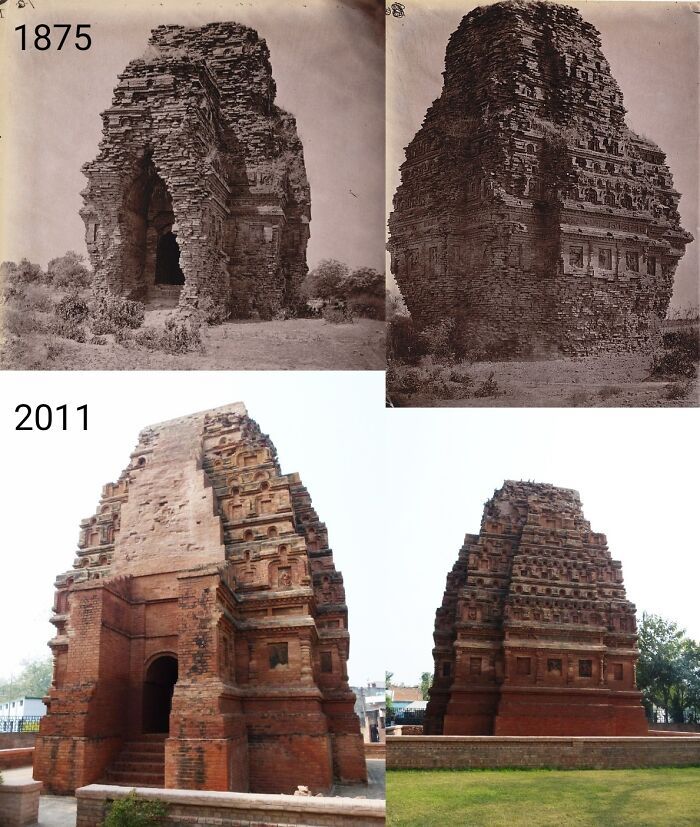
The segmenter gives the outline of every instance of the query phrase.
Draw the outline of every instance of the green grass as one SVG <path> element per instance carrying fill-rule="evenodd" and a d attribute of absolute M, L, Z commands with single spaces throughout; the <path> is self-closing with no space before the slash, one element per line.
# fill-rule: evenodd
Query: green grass
<path fill-rule="evenodd" d="M 700 823 L 700 767 L 627 770 L 591 770 L 471 771 L 467 770 L 389 771 L 387 775 L 387 824 L 392 826 L 443 827 L 454 825 L 461 827 L 618 827 L 698 827 Z"/>

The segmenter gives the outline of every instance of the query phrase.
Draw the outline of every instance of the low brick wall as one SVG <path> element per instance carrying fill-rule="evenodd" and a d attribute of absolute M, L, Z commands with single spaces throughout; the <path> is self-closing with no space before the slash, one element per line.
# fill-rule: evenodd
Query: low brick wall
<path fill-rule="evenodd" d="M 32 781 L 20 784 L 8 784 L 4 783 L 0 785 L 0 827 L 18 827 L 37 823 L 41 786 L 41 782 Z"/>
<path fill-rule="evenodd" d="M 20 767 L 31 766 L 33 762 L 34 749 L 32 746 L 12 749 L 4 749 L 0 750 L 0 770 Z"/>
<path fill-rule="evenodd" d="M 0 750 L 5 749 L 9 749 L 23 747 L 34 747 L 38 732 L 25 732 L 21 733 L 7 732 L 0 732 Z"/>
<path fill-rule="evenodd" d="M 423 734 L 423 725 L 395 725 L 387 728 L 387 735 L 398 736 L 419 735 Z"/>
<path fill-rule="evenodd" d="M 694 733 L 700 735 L 700 724 L 656 723 L 650 723 L 650 730 L 659 731 L 690 733 Z"/>
<path fill-rule="evenodd" d="M 385 742 L 380 742 L 378 743 L 364 743 L 364 749 L 365 757 L 368 759 L 384 759 L 386 756 L 386 747 Z"/>
<path fill-rule="evenodd" d="M 141 788 L 137 788 L 137 794 L 145 799 L 162 801 L 167 807 L 167 815 L 162 824 L 171 826 L 215 824 L 219 827 L 248 827 L 252 823 L 268 825 L 303 825 L 307 827 L 382 827 L 385 822 L 385 805 L 383 801 L 348 798 L 314 797 Z M 98 827 L 104 820 L 107 802 L 124 797 L 130 793 L 129 788 L 101 785 L 90 785 L 77 790 L 77 827 Z"/>
<path fill-rule="evenodd" d="M 387 738 L 387 769 L 478 768 L 517 768 L 600 769 L 700 765 L 700 739 L 693 737 L 594 737 L 408 736 Z"/>

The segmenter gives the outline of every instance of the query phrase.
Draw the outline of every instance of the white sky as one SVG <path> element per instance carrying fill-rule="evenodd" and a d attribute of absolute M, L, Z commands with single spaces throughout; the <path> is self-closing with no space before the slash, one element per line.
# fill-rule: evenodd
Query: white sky
<path fill-rule="evenodd" d="M 383 678 L 384 673 L 383 534 L 385 522 L 382 467 L 384 416 L 383 373 L 284 372 L 250 373 L 4 373 L 2 381 L 4 403 L 0 415 L 0 502 L 4 503 L 0 532 L 0 679 L 18 673 L 22 659 L 46 656 L 54 629 L 49 623 L 56 575 L 71 568 L 77 546 L 80 519 L 94 514 L 104 484 L 117 479 L 136 444 L 139 431 L 150 424 L 236 401 L 245 401 L 249 414 L 274 441 L 283 473 L 299 471 L 321 520 L 326 522 L 337 568 L 344 574 L 351 638 L 349 676 L 353 685 Z M 88 402 L 88 430 L 16 432 L 15 407 L 19 402 L 79 405 Z"/>
<path fill-rule="evenodd" d="M 621 560 L 628 597 L 638 608 L 675 620 L 695 639 L 700 639 L 700 610 L 697 605 L 700 559 L 695 522 L 698 512 L 698 465 L 700 458 L 697 410 L 627 410 L 437 410 L 403 409 L 390 412 L 391 426 L 387 428 L 387 483 L 383 506 L 391 526 L 388 555 L 391 574 L 387 591 L 387 668 L 398 682 L 417 683 L 423 670 L 432 672 L 432 637 L 435 611 L 441 602 L 447 573 L 456 559 L 466 533 L 478 533 L 484 504 L 505 479 L 534 480 L 579 490 L 584 512 L 594 531 L 605 533 L 613 559 Z"/>

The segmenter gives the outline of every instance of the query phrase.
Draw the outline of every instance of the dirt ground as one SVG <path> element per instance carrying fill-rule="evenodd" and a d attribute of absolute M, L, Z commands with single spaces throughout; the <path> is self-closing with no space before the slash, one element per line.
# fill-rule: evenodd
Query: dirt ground
<path fill-rule="evenodd" d="M 83 344 L 51 334 L 36 332 L 5 341 L 0 348 L 0 368 L 10 370 L 328 370 L 383 370 L 385 366 L 384 322 L 360 318 L 351 324 L 330 324 L 321 319 L 293 319 L 281 321 L 230 322 L 202 329 L 204 353 L 171 354 L 115 344 L 113 336 L 107 336 L 105 345 Z M 161 320 L 154 315 L 163 311 L 153 311 L 153 317 L 147 312 L 144 326 L 152 326 Z"/>
<path fill-rule="evenodd" d="M 699 381 L 650 379 L 650 356 L 646 354 L 623 354 L 549 360 L 462 363 L 452 368 L 442 368 L 438 388 L 447 386 L 449 393 L 435 393 L 435 383 L 429 380 L 436 375 L 437 367 L 424 365 L 416 369 L 422 373 L 415 393 L 388 392 L 392 403 L 398 407 L 691 407 L 700 405 Z M 489 395 L 475 396 L 474 392 L 488 382 L 492 373 L 495 387 Z M 450 375 L 457 377 L 466 374 L 471 381 L 467 386 L 449 380 Z M 398 376 L 411 369 L 403 366 L 398 369 Z M 682 392 L 682 398 L 667 398 Z"/>

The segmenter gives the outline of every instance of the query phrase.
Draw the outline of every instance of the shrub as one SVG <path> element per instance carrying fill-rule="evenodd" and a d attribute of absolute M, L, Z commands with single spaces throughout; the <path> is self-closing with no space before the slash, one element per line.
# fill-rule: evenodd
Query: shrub
<path fill-rule="evenodd" d="M 199 299 L 197 308 L 204 322 L 209 325 L 217 325 L 222 323 L 229 317 L 230 313 L 227 309 L 220 304 L 216 304 L 210 297 L 206 296 Z"/>
<path fill-rule="evenodd" d="M 397 316 L 388 323 L 387 338 L 387 354 L 389 359 L 416 366 L 427 351 L 425 343 L 415 327 L 412 320 L 409 316 Z"/>
<path fill-rule="evenodd" d="M 453 337 L 455 332 L 455 323 L 454 319 L 445 319 L 441 321 L 425 328 L 420 334 L 425 344 L 426 350 L 436 357 L 443 359 L 453 357 L 455 352 Z"/>
<path fill-rule="evenodd" d="M 167 807 L 160 801 L 151 801 L 139 798 L 133 789 L 126 797 L 112 802 L 102 827 L 154 827 L 162 822 L 167 813 Z"/>
<path fill-rule="evenodd" d="M 193 351 L 203 351 L 203 344 L 200 331 L 201 325 L 200 319 L 194 314 L 188 316 L 175 313 L 166 318 L 160 340 L 161 344 L 160 348 L 166 352 L 175 354 Z"/>
<path fill-rule="evenodd" d="M 386 301 L 384 296 L 378 297 L 376 295 L 364 294 L 357 294 L 348 298 L 348 304 L 353 316 L 374 319 L 382 321 L 386 319 Z"/>
<path fill-rule="evenodd" d="M 474 396 L 480 398 L 485 398 L 495 396 L 499 393 L 498 385 L 494 378 L 494 371 L 489 376 L 487 380 L 482 383 L 474 392 Z"/>
<path fill-rule="evenodd" d="M 415 368 L 397 368 L 390 365 L 386 375 L 386 381 L 387 387 L 392 393 L 413 394 L 417 392 L 421 386 L 421 372 Z"/>
<path fill-rule="evenodd" d="M 47 328 L 46 324 L 32 312 L 6 305 L 1 312 L 2 324 L 5 334 L 20 337 L 25 337 L 35 333 L 45 332 Z"/>
<path fill-rule="evenodd" d="M 97 335 L 112 333 L 125 329 L 138 329 L 143 323 L 145 316 L 145 305 L 141 302 L 127 299 L 122 297 L 110 295 L 97 297 L 93 302 L 90 309 L 91 320 L 90 325 L 92 332 Z"/>
<path fill-rule="evenodd" d="M 90 286 L 92 279 L 92 273 L 83 263 L 84 257 L 73 251 L 68 251 L 64 256 L 55 258 L 49 261 L 47 269 L 47 280 L 58 288 L 84 288 Z"/>
<path fill-rule="evenodd" d="M 0 278 L 4 282 L 9 282 L 15 284 L 24 284 L 36 282 L 41 282 L 44 278 L 44 274 L 41 269 L 40 265 L 32 263 L 28 259 L 24 258 L 18 263 L 7 261 L 0 263 Z"/>
<path fill-rule="evenodd" d="M 664 395 L 667 400 L 672 401 L 686 399 L 690 392 L 691 386 L 691 382 L 677 382 L 668 386 Z"/>
<path fill-rule="evenodd" d="M 353 323 L 353 316 L 351 311 L 348 307 L 338 303 L 329 303 L 323 307 L 322 314 L 323 319 L 328 323 L 335 324 L 340 324 Z"/>
<path fill-rule="evenodd" d="M 84 324 L 88 316 L 89 310 L 87 301 L 76 292 L 71 292 L 54 305 L 54 310 L 56 318 L 52 326 L 52 332 L 61 337 L 84 343 L 86 339 Z"/>
<path fill-rule="evenodd" d="M 474 384 L 474 381 L 472 377 L 465 373 L 460 373 L 457 369 L 452 369 L 449 374 L 448 377 L 450 381 L 468 387 Z"/>

